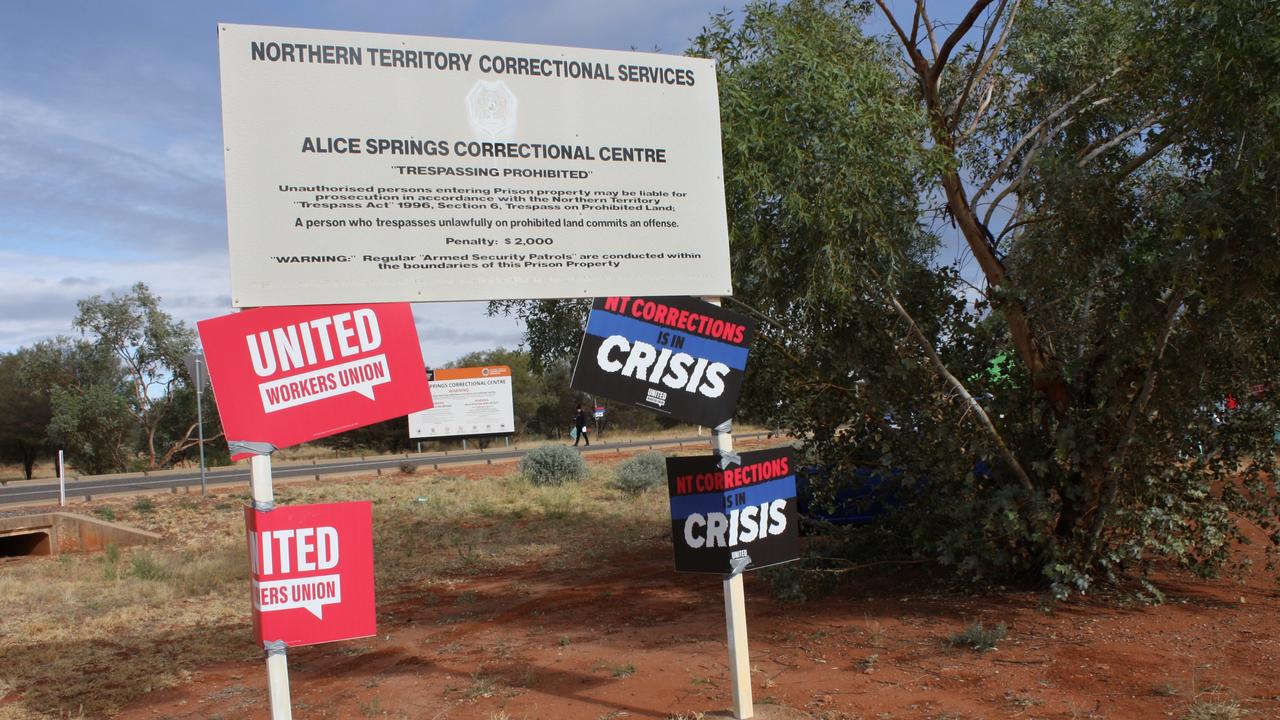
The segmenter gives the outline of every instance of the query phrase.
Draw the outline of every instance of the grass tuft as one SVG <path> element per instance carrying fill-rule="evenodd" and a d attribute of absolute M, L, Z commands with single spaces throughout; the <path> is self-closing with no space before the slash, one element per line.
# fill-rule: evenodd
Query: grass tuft
<path fill-rule="evenodd" d="M 948 638 L 948 644 L 954 647 L 965 647 L 978 652 L 984 652 L 997 649 L 997 644 L 1007 636 L 1007 626 L 1003 623 L 990 627 L 986 627 L 980 622 L 975 622 L 966 627 L 964 631 Z"/>
<path fill-rule="evenodd" d="M 1207 702 L 1197 702 L 1188 708 L 1180 720 L 1240 720 L 1248 716 L 1248 711 L 1235 702 L 1223 702 L 1209 701 Z"/>

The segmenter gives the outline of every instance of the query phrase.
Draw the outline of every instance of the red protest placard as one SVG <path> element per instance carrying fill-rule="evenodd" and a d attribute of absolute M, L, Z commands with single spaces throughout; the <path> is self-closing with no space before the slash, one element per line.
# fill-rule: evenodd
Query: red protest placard
<path fill-rule="evenodd" d="M 228 441 L 268 442 L 279 449 L 433 407 L 410 303 L 389 304 L 273 307 L 255 309 L 198 322 L 198 327 L 224 431 Z M 232 459 L 247 457 L 250 453 L 237 453 Z"/>
<path fill-rule="evenodd" d="M 261 642 L 283 641 L 290 647 L 372 636 L 376 634 L 371 509 L 371 502 L 341 503 L 277 507 L 265 513 L 246 505 L 245 514 L 250 559 L 252 598 L 255 639 Z"/>

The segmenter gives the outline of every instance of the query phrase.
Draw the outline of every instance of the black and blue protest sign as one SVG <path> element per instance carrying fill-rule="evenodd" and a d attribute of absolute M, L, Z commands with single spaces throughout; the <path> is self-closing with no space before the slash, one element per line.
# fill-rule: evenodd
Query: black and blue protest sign
<path fill-rule="evenodd" d="M 713 427 L 733 418 L 755 329 L 752 319 L 692 297 L 613 297 L 596 299 L 591 311 L 571 383 L 573 389 L 645 408 L 695 424 Z"/>
<path fill-rule="evenodd" d="M 731 573 L 735 560 L 745 560 L 748 571 L 790 561 L 799 558 L 798 520 L 794 455 L 790 447 L 741 453 L 741 464 L 722 469 L 717 456 L 669 457 L 666 462 L 670 502 L 675 565 L 677 572 Z"/>

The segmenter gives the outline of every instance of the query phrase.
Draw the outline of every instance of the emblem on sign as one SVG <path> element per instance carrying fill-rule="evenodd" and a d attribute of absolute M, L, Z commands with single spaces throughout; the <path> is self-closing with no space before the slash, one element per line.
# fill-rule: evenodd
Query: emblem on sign
<path fill-rule="evenodd" d="M 518 101 L 509 88 L 501 81 L 478 80 L 469 92 L 466 98 L 468 114 L 473 129 L 495 138 L 508 135 L 514 131 L 516 125 Z"/>

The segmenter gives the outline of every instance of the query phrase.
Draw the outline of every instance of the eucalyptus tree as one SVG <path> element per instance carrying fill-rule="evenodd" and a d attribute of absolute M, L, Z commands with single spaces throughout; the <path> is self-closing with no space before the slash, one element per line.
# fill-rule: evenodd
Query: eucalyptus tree
<path fill-rule="evenodd" d="M 1272 340 L 1280 323 L 1280 83 L 1280 8 L 1262 0 L 979 0 L 936 17 L 926 3 L 842 3 L 801 0 L 784 5 L 762 2 L 713 18 L 690 52 L 718 60 L 726 186 L 736 303 L 761 319 L 761 341 L 753 351 L 743 411 L 776 418 L 800 434 L 813 458 L 836 469 L 867 462 L 891 470 L 898 513 L 883 526 L 897 552 L 947 563 L 968 577 L 1025 578 L 1049 583 L 1059 596 L 1136 576 L 1164 558 L 1205 574 L 1220 570 L 1249 520 L 1276 536 L 1275 447 L 1280 350 Z M 521 305 L 541 348 L 568 348 L 582 309 Z M 881 39 L 864 32 L 871 11 L 890 31 Z M 941 243 L 954 235 L 964 250 L 954 263 Z"/>
<path fill-rule="evenodd" d="M 193 330 L 161 309 L 159 300 L 144 283 L 136 283 L 128 293 L 107 297 L 95 296 L 79 301 L 74 325 L 97 356 L 111 358 L 121 374 L 122 380 L 117 389 L 119 403 L 110 404 L 115 408 L 122 408 L 130 420 L 146 467 L 155 468 L 167 465 L 180 453 L 198 443 L 194 399 L 182 391 L 192 385 L 182 360 L 196 348 L 196 336 Z M 74 406 L 81 404 L 107 405 L 106 399 L 95 400 L 95 390 L 64 384 L 54 398 L 55 413 L 71 413 Z"/>
<path fill-rule="evenodd" d="M 1247 518 L 1275 533 L 1274 430 L 1280 426 L 1274 382 L 1280 378 L 1280 355 L 1273 342 L 1280 302 L 1280 94 L 1280 8 L 1264 0 L 1123 0 L 1119 2 L 979 0 L 944 23 L 919 1 L 902 17 L 875 0 L 898 42 L 904 75 L 910 78 L 929 129 L 918 143 L 946 156 L 932 187 L 976 262 L 997 329 L 1018 355 L 1021 391 L 1000 393 L 999 412 L 1010 418 L 1016 456 L 1029 468 L 1045 524 L 1001 541 L 1026 550 L 1025 560 L 1052 580 L 1061 594 L 1168 557 L 1204 573 L 1221 567 Z M 990 546 L 990 538 L 968 534 L 964 540 Z"/>

